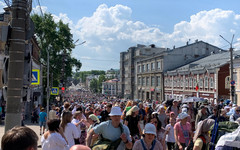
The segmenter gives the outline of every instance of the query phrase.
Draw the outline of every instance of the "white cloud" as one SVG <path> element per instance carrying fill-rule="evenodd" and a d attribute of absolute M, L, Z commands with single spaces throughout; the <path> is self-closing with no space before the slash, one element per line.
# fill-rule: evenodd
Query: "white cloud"
<path fill-rule="evenodd" d="M 45 6 L 43 6 L 39 7 L 41 6 L 37 6 L 32 8 L 32 13 L 36 14 L 41 15 L 41 13 L 44 13 L 42 14 L 47 13 L 48 13 L 47 7 Z M 42 11 L 42 12 L 41 12 L 41 11 Z"/>
<path fill-rule="evenodd" d="M 160 47 L 168 47 L 172 48 L 173 45 L 179 46 L 183 46 L 190 38 L 193 43 L 196 39 L 201 40 L 225 49 L 230 47 L 222 47 L 229 44 L 219 37 L 220 34 L 231 42 L 232 34 L 236 35 L 234 41 L 238 41 L 234 43 L 235 49 L 240 49 L 240 38 L 239 34 L 240 28 L 240 15 L 230 10 L 215 9 L 208 11 L 201 11 L 191 16 L 189 21 L 184 20 L 176 24 L 172 33 L 165 33 L 157 27 L 159 26 L 147 25 L 143 22 L 137 21 L 132 21 L 132 9 L 126 6 L 120 5 L 109 7 L 105 4 L 101 4 L 90 17 L 82 17 L 76 24 L 65 14 L 53 15 L 54 19 L 57 21 L 61 19 L 64 23 L 68 23 L 70 27 L 75 39 L 79 39 L 79 41 L 86 41 L 86 43 L 80 46 L 77 46 L 73 52 L 74 57 L 81 60 L 83 64 L 83 70 L 87 70 L 84 64 L 98 68 L 102 68 L 105 67 L 105 69 L 119 67 L 119 53 L 128 49 L 128 48 L 137 44 L 147 44 L 145 45 L 154 44 Z M 105 62 L 97 63 L 86 58 L 103 59 L 116 59 L 115 63 Z"/>

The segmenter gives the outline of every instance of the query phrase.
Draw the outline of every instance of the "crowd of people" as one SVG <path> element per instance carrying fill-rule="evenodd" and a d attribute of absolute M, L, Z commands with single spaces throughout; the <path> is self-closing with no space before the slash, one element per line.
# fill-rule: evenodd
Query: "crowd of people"
<path fill-rule="evenodd" d="M 229 122 L 240 123 L 240 107 L 230 102 L 226 103 L 222 100 L 210 102 L 206 100 L 197 103 L 193 102 L 184 103 L 178 100 L 173 100 L 160 103 L 157 101 L 147 100 L 143 101 L 139 100 L 125 100 L 109 98 L 102 96 L 97 96 L 91 93 L 81 92 L 77 92 L 78 98 L 70 98 L 65 101 L 63 105 L 53 104 L 48 115 L 50 120 L 47 120 L 47 115 L 44 108 L 39 107 L 39 120 L 41 140 L 43 150 L 65 150 L 75 148 L 76 150 L 78 146 L 84 146 L 84 149 L 90 149 L 97 150 L 106 149 L 123 150 L 127 149 L 138 150 L 182 150 L 186 149 L 201 150 L 209 149 L 211 140 L 210 127 L 214 126 L 216 121 L 223 122 Z M 48 131 L 44 131 L 47 124 Z"/>

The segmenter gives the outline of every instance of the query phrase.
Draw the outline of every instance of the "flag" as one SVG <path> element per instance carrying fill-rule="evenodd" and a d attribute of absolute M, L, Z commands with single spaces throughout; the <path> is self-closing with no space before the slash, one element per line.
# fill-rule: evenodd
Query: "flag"
<path fill-rule="evenodd" d="M 198 83 L 195 88 L 196 92 L 197 91 L 199 90 Z"/>

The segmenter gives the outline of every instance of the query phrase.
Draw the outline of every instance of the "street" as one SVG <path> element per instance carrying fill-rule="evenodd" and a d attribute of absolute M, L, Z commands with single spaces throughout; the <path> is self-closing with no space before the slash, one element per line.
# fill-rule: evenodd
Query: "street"
<path fill-rule="evenodd" d="M 25 123 L 25 125 L 35 131 L 35 132 L 38 136 L 39 137 L 38 144 L 38 150 L 42 150 L 41 145 L 41 136 L 39 134 L 39 125 L 36 123 L 34 124 L 29 121 L 31 120 L 27 120 L 23 123 Z M 2 139 L 2 137 L 4 134 L 4 125 L 1 124 L 0 127 L 0 139 Z M 1 141 L 0 143 L 0 148 L 1 146 Z"/>

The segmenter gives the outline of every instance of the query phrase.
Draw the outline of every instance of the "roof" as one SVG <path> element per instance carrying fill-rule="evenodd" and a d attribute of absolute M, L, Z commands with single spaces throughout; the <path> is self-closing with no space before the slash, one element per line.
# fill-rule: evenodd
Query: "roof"
<path fill-rule="evenodd" d="M 202 70 L 204 69 L 209 70 L 213 69 L 218 68 L 228 63 L 229 63 L 230 59 L 230 53 L 228 50 L 227 52 L 223 52 L 215 54 L 213 54 L 209 56 L 203 58 L 199 60 L 195 61 L 183 66 L 178 68 L 174 70 L 168 71 L 167 73 L 183 72 L 186 71 L 197 71 Z M 234 59 L 235 57 L 240 55 L 240 51 L 233 51 L 233 55 Z"/>
<path fill-rule="evenodd" d="M 119 80 L 117 79 L 113 79 L 105 81 L 107 83 L 112 83 L 119 82 Z"/>

